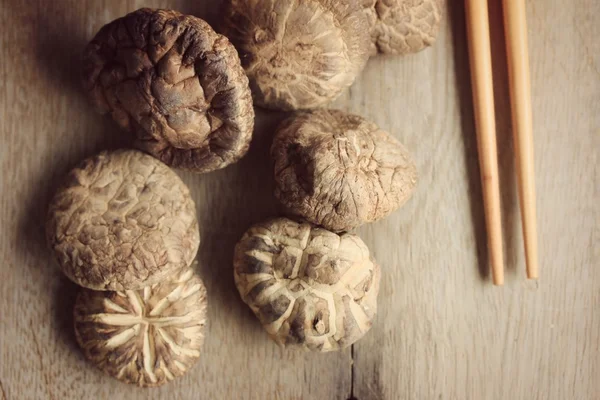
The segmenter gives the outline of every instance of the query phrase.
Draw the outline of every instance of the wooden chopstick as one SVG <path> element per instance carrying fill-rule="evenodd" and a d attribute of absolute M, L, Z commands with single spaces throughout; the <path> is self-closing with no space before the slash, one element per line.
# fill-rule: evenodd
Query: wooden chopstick
<path fill-rule="evenodd" d="M 487 230 L 488 247 L 492 269 L 493 283 L 497 285 L 504 285 L 504 267 L 503 256 L 499 182 L 497 158 L 495 117 L 493 91 L 490 37 L 487 0 L 466 0 L 467 35 L 469 44 L 470 64 L 476 129 L 477 133 L 478 150 Z"/>
<path fill-rule="evenodd" d="M 507 49 L 509 81 L 511 100 L 512 126 L 518 178 L 518 183 L 527 271 L 527 278 L 532 279 L 537 279 L 539 275 L 538 268 L 538 255 L 534 169 L 532 114 L 530 80 L 525 0 L 503 0 L 504 25 Z"/>

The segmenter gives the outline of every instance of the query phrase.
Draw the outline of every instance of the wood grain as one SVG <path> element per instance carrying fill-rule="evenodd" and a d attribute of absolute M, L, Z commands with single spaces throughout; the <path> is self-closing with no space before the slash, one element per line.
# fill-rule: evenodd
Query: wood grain
<path fill-rule="evenodd" d="M 94 114 L 83 97 L 78 82 L 79 56 L 84 45 L 103 24 L 143 5 L 169 7 L 216 21 L 219 2 L 205 0 L 149 1 L 5 0 L 0 3 L 0 161 L 2 169 L 0 176 L 0 392 L 3 399 L 156 398 L 183 399 L 374 399 L 596 399 L 600 390 L 600 281 L 598 149 L 600 145 L 600 4 L 593 0 L 528 2 L 528 13 L 534 121 L 541 277 L 540 282 L 526 282 L 514 169 L 501 21 L 491 20 L 500 169 L 507 271 L 504 289 L 493 288 L 488 274 L 485 233 L 470 88 L 462 1 L 452 2 L 437 46 L 413 56 L 374 58 L 352 88 L 335 103 L 337 107 L 367 116 L 389 130 L 415 154 L 421 178 L 416 195 L 400 212 L 358 231 L 381 263 L 383 275 L 378 317 L 371 332 L 351 350 L 327 355 L 283 352 L 267 339 L 261 327 L 239 298 L 233 284 L 231 258 L 234 243 L 249 225 L 277 212 L 267 157 L 271 134 L 281 114 L 260 112 L 254 141 L 249 155 L 233 167 L 207 175 L 180 174 L 193 190 L 202 227 L 202 242 L 198 268 L 208 287 L 210 325 L 201 361 L 186 377 L 163 388 L 147 391 L 124 385 L 101 373 L 83 359 L 74 341 L 71 314 L 76 287 L 60 275 L 42 238 L 46 208 L 56 182 L 79 160 L 102 149 L 125 146 L 127 141 L 111 121 Z"/>
<path fill-rule="evenodd" d="M 404 60 L 375 60 L 352 91 L 372 99 L 387 98 L 383 101 L 350 99 L 350 105 L 391 128 L 416 153 L 421 177 L 417 196 L 394 217 L 368 227 L 361 232 L 381 262 L 384 275 L 379 312 L 374 331 L 355 346 L 355 396 L 360 399 L 597 399 L 600 394 L 600 267 L 598 240 L 598 141 L 600 134 L 600 91 L 598 27 L 592 16 L 600 10 L 598 3 L 580 0 L 565 8 L 557 1 L 528 2 L 528 13 L 532 80 L 538 205 L 541 279 L 537 282 L 526 281 L 512 147 L 504 44 L 502 40 L 500 2 L 490 2 L 496 86 L 497 122 L 507 266 L 505 288 L 497 289 L 477 273 L 478 253 L 484 261 L 485 236 L 470 89 L 463 3 L 451 2 L 445 34 L 432 50 Z M 372 82 L 386 82 L 380 93 Z"/>

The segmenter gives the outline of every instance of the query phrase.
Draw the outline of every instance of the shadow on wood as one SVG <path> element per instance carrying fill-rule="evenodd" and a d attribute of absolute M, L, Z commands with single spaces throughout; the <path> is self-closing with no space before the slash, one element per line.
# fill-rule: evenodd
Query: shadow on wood
<path fill-rule="evenodd" d="M 36 16 L 37 25 L 33 33 L 34 45 L 25 49 L 21 55 L 25 59 L 37 60 L 36 79 L 40 80 L 39 85 L 48 91 L 65 92 L 65 98 L 62 102 L 66 111 L 60 108 L 47 122 L 57 137 L 49 140 L 48 151 L 42 154 L 36 154 L 34 159 L 22 158 L 14 168 L 35 171 L 28 176 L 27 193 L 20 201 L 16 251 L 34 260 L 28 264 L 32 268 L 21 272 L 43 280 L 43 288 L 56 290 L 51 307 L 54 313 L 51 325 L 59 330 L 58 336 L 62 337 L 70 348 L 75 346 L 72 322 L 73 302 L 77 287 L 62 275 L 45 243 L 45 223 L 48 204 L 56 188 L 68 170 L 85 158 L 102 150 L 123 147 L 127 142 L 127 136 L 119 134 L 113 122 L 96 114 L 87 105 L 79 84 L 80 54 L 86 41 L 76 27 L 81 25 L 75 19 L 75 12 L 66 7 L 64 11 L 58 6 L 53 6 Z M 21 134 L 34 136 L 30 141 L 34 143 L 39 134 L 35 129 L 24 130 Z M 83 131 L 81 125 L 76 125 L 77 120 L 85 120 Z M 41 163 L 44 168 L 34 168 Z"/>
<path fill-rule="evenodd" d="M 182 174 L 184 179 L 192 189 L 192 193 L 197 200 L 202 199 L 203 203 L 197 204 L 201 233 L 201 244 L 198 257 L 200 276 L 206 282 L 214 312 L 227 313 L 235 310 L 248 317 L 243 320 L 244 327 L 259 327 L 258 322 L 248 307 L 244 305 L 235 286 L 233 276 L 233 254 L 235 245 L 249 227 L 253 224 L 274 216 L 279 213 L 273 193 L 274 184 L 272 167 L 269 154 L 273 133 L 285 114 L 257 110 L 257 115 L 253 138 L 248 154 L 239 162 L 219 171 L 201 175 L 196 175 L 189 173 Z"/>
<path fill-rule="evenodd" d="M 477 148 L 477 141 L 475 128 L 469 65 L 468 44 L 466 34 L 465 7 L 463 2 L 459 1 L 448 4 L 448 11 L 450 19 L 453 44 L 454 68 L 457 88 L 459 96 L 458 101 L 460 109 L 460 121 L 464 143 L 464 155 L 468 173 L 470 208 L 477 250 L 478 268 L 481 279 L 486 280 L 489 276 L 489 270 L 485 214 L 482 195 L 482 189 Z"/>
<path fill-rule="evenodd" d="M 35 58 L 38 62 L 40 75 L 49 83 L 58 87 L 61 91 L 70 96 L 77 96 L 84 102 L 83 90 L 81 84 L 81 57 L 87 41 L 85 35 L 81 16 L 74 14 L 75 10 L 68 4 L 59 3 L 40 11 L 37 20 L 38 25 L 36 31 L 38 36 L 36 46 L 33 50 Z"/>
<path fill-rule="evenodd" d="M 221 20 L 221 16 L 224 10 L 224 2 L 219 0 L 198 0 L 194 1 L 188 1 L 181 4 L 181 7 L 177 7 L 177 10 L 185 14 L 193 15 L 202 19 L 209 23 L 215 31 L 219 32 L 219 25 Z"/>
<path fill-rule="evenodd" d="M 52 309 L 54 310 L 53 321 L 61 334 L 61 337 L 70 350 L 75 351 L 83 358 L 80 351 L 75 337 L 74 326 L 74 318 L 73 311 L 77 295 L 80 289 L 77 285 L 69 280 L 66 276 L 62 276 L 59 281 L 55 293 Z"/>

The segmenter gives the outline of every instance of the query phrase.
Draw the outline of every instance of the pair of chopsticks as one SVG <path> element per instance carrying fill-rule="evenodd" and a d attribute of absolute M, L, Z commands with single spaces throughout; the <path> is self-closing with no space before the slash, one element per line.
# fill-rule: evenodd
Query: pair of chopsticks
<path fill-rule="evenodd" d="M 487 0 L 466 0 L 466 14 L 475 119 L 488 240 L 488 244 L 494 285 L 502 285 L 504 281 L 504 264 L 503 257 L 499 183 L 497 159 L 496 136 L 488 7 Z M 526 18 L 525 0 L 503 0 L 504 26 L 506 40 L 512 120 L 522 224 L 528 279 L 538 279 L 538 262 L 534 170 L 532 115 Z"/>

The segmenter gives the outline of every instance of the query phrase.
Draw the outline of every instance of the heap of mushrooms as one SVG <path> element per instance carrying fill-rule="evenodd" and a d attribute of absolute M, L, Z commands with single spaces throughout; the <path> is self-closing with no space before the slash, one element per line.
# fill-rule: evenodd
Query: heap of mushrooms
<path fill-rule="evenodd" d="M 272 339 L 280 345 L 321 352 L 343 349 L 358 341 L 371 327 L 376 313 L 381 270 L 366 244 L 351 230 L 385 217 L 409 200 L 417 181 L 416 167 L 405 147 L 392 135 L 366 119 L 353 114 L 324 108 L 354 82 L 369 58 L 379 52 L 402 54 L 418 51 L 432 44 L 439 28 L 443 0 L 227 0 L 220 34 L 202 19 L 170 10 L 140 9 L 105 25 L 85 48 L 83 60 L 83 86 L 95 110 L 110 116 L 129 138 L 132 148 L 102 152 L 85 160 L 70 171 L 56 191 L 48 210 L 45 237 L 63 273 L 81 287 L 74 309 L 75 334 L 85 356 L 101 370 L 121 381 L 144 387 L 159 386 L 185 374 L 200 358 L 207 318 L 207 291 L 194 266 L 201 239 L 196 208 L 189 188 L 170 167 L 202 173 L 221 169 L 240 160 L 248 152 L 254 127 L 254 106 L 292 112 L 274 133 L 271 149 L 276 197 L 282 206 L 282 214 L 251 226 L 236 245 L 233 260 L 235 282 L 243 301 L 252 309 Z"/>

